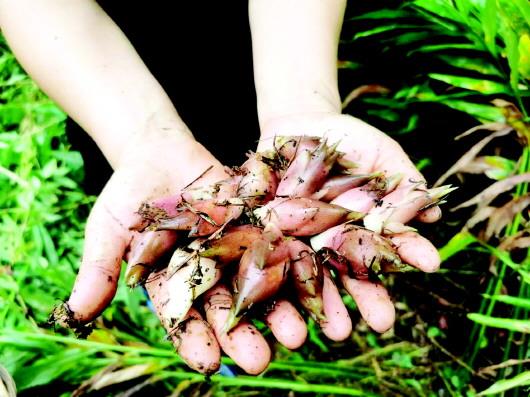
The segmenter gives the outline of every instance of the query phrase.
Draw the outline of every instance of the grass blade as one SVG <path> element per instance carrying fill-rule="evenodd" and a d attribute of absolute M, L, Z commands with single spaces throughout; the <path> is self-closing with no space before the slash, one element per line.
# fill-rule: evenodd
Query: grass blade
<path fill-rule="evenodd" d="M 494 383 L 494 384 L 487 389 L 476 395 L 479 396 L 491 395 L 496 394 L 518 387 L 526 386 L 530 385 L 530 371 L 526 371 L 519 374 L 512 378 L 507 379 L 503 379 Z"/>
<path fill-rule="evenodd" d="M 500 328 L 512 331 L 526 333 L 530 333 L 530 320 L 520 320 L 508 318 L 493 317 L 484 315 L 479 313 L 470 313 L 466 316 L 471 320 L 480 324 L 495 328 Z"/>

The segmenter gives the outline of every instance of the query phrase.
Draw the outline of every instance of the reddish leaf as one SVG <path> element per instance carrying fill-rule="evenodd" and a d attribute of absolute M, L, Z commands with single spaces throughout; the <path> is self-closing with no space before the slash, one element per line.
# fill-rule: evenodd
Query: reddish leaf
<path fill-rule="evenodd" d="M 486 145 L 494 139 L 498 137 L 504 136 L 511 132 L 512 128 L 503 124 L 497 123 L 483 124 L 480 129 L 486 129 L 494 131 L 493 133 L 487 136 L 474 145 L 447 171 L 437 180 L 434 186 L 439 186 L 449 177 L 454 174 L 461 171 L 464 168 L 469 165 Z M 480 128 L 474 127 L 474 128 L 463 134 L 459 136 L 461 137 L 471 133 L 469 131 L 477 131 Z"/>
<path fill-rule="evenodd" d="M 383 86 L 375 84 L 369 85 L 363 85 L 356 88 L 349 93 L 344 100 L 342 104 L 342 108 L 345 109 L 352 101 L 365 94 L 372 93 L 386 94 L 390 92 L 390 90 Z"/>
<path fill-rule="evenodd" d="M 479 223 L 489 218 L 493 212 L 498 208 L 494 207 L 486 206 L 488 207 L 483 207 L 477 210 L 472 216 L 466 223 L 466 227 L 470 229 L 472 228 Z"/>
<path fill-rule="evenodd" d="M 479 156 L 474 159 L 468 164 L 461 168 L 459 172 L 474 174 L 484 174 L 491 179 L 498 180 L 504 179 L 513 173 L 514 165 L 514 161 L 498 156 Z"/>
<path fill-rule="evenodd" d="M 501 250 L 510 251 L 516 249 L 524 249 L 530 247 L 530 236 L 524 236 L 528 232 L 523 230 L 514 235 L 508 237 L 504 239 L 501 243 L 498 248 Z"/>
<path fill-rule="evenodd" d="M 517 185 L 526 182 L 530 182 L 530 173 L 526 173 L 524 174 L 516 175 L 494 183 L 477 195 L 466 201 L 451 209 L 453 211 L 474 205 L 478 205 L 478 208 L 482 208 L 488 205 L 492 201 L 499 195 L 511 189 Z"/>
<path fill-rule="evenodd" d="M 516 215 L 526 208 L 530 203 L 530 194 L 516 198 L 512 200 L 503 206 L 494 210 L 490 217 L 485 233 L 485 238 L 488 239 L 493 235 L 498 236 L 500 232 L 504 229 L 504 227 L 510 223 Z"/>

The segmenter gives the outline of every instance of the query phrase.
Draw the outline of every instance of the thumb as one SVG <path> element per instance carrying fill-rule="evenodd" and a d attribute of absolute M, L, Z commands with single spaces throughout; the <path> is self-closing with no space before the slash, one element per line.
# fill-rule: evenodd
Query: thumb
<path fill-rule="evenodd" d="M 133 203 L 120 206 L 113 205 L 112 183 L 108 183 L 95 204 L 88 218 L 85 233 L 84 252 L 81 265 L 70 297 L 67 303 L 71 320 L 80 323 L 87 323 L 99 315 L 112 300 L 116 292 L 118 279 L 120 274 L 121 263 L 124 253 L 132 238 L 132 233 L 128 228 L 128 219 L 133 215 L 135 208 Z"/>

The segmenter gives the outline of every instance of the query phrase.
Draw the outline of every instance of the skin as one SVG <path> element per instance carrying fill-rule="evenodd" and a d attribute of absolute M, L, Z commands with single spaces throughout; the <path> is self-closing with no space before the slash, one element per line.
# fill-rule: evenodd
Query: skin
<path fill-rule="evenodd" d="M 386 289 L 380 283 L 376 283 L 366 280 L 356 280 L 344 274 L 340 277 L 343 285 L 356 302 L 362 316 L 371 328 L 379 332 L 384 332 L 391 327 L 395 319 L 395 315 L 392 302 Z M 409 232 L 389 237 L 397 248 L 397 252 L 403 261 L 412 265 L 425 272 L 434 272 L 440 267 L 440 258 L 437 250 L 428 240 L 416 233 Z M 319 236 L 320 245 L 326 247 L 334 247 L 342 241 L 343 231 L 348 229 L 347 225 L 340 225 L 326 231 Z M 324 288 L 324 305 L 341 311 L 342 302 L 338 300 L 331 304 Z M 357 232 L 359 237 L 363 236 L 363 230 L 361 229 Z M 341 323 L 340 317 L 337 322 Z M 312 247 L 316 249 L 321 247 Z"/>
<path fill-rule="evenodd" d="M 225 334 L 223 331 L 232 302 L 232 296 L 228 288 L 222 285 L 218 285 L 207 292 L 204 299 L 204 306 L 207 320 L 213 329 L 221 347 L 225 353 L 229 356 L 243 369 L 250 374 L 256 375 L 264 371 L 270 361 L 271 353 L 269 346 L 263 337 L 255 327 L 243 319 L 240 323 L 229 332 Z"/>
<path fill-rule="evenodd" d="M 332 278 L 328 269 L 324 268 L 323 302 L 324 306 L 324 313 L 327 319 L 319 323 L 323 332 L 328 338 L 334 341 L 343 341 L 351 335 L 352 331 L 352 323 L 348 311 L 342 302 L 342 299 L 338 290 Z"/>
<path fill-rule="evenodd" d="M 267 324 L 275 337 L 280 343 L 289 349 L 297 349 L 305 342 L 307 335 L 307 328 L 305 322 L 294 306 L 288 301 L 283 299 L 274 303 L 273 309 L 267 314 L 265 319 Z"/>

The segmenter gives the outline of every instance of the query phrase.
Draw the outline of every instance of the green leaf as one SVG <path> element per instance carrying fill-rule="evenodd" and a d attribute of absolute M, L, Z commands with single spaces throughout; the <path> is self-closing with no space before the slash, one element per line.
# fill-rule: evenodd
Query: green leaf
<path fill-rule="evenodd" d="M 527 0 L 511 0 L 513 4 L 517 7 L 520 14 L 524 19 L 528 28 L 530 28 L 530 2 Z"/>
<path fill-rule="evenodd" d="M 480 51 L 484 49 L 476 46 L 477 45 L 466 43 L 447 43 L 445 44 L 428 44 L 420 47 L 407 53 L 408 56 L 416 52 L 421 52 L 425 53 L 441 51 L 448 50 L 473 50 Z"/>
<path fill-rule="evenodd" d="M 414 25 L 410 25 L 394 23 L 395 24 L 385 25 L 379 26 L 365 31 L 359 32 L 354 35 L 353 40 L 359 39 L 360 38 L 369 37 L 374 35 L 396 30 L 401 29 L 421 29 L 423 26 Z"/>
<path fill-rule="evenodd" d="M 513 89 L 517 92 L 519 79 L 519 39 L 512 27 L 512 15 L 507 15 L 507 13 L 503 11 L 498 14 L 501 16 L 500 20 L 499 33 L 503 40 L 505 45 L 505 49 L 503 55 L 507 58 L 510 69 L 510 83 Z"/>
<path fill-rule="evenodd" d="M 418 161 L 417 161 L 415 165 L 418 170 L 421 171 L 425 168 L 431 165 L 432 165 L 432 160 L 429 158 L 423 158 Z"/>
<path fill-rule="evenodd" d="M 454 8 L 450 2 L 443 0 L 416 0 L 411 3 L 415 6 L 421 8 L 434 14 L 463 24 L 465 20 L 461 14 Z"/>
<path fill-rule="evenodd" d="M 464 250 L 471 244 L 477 241 L 476 237 L 467 231 L 463 230 L 454 235 L 445 246 L 439 249 L 439 253 L 442 261 L 446 260 L 452 256 Z"/>
<path fill-rule="evenodd" d="M 474 322 L 495 328 L 500 328 L 516 332 L 530 333 L 530 320 L 523 320 L 508 318 L 492 317 L 488 316 L 478 313 L 470 313 L 466 316 Z"/>
<path fill-rule="evenodd" d="M 419 42 L 423 42 L 433 35 L 429 32 L 422 31 L 420 32 L 412 32 L 402 33 L 391 39 L 389 41 L 399 46 L 408 45 Z"/>
<path fill-rule="evenodd" d="M 482 28 L 484 32 L 484 39 L 486 46 L 491 54 L 495 57 L 497 57 L 497 46 L 495 41 L 497 32 L 497 7 L 496 0 L 486 0 L 485 6 L 482 11 L 480 15 L 482 24 Z"/>
<path fill-rule="evenodd" d="M 329 352 L 329 349 L 326 344 L 320 337 L 317 327 L 313 319 L 310 318 L 308 324 L 308 332 L 309 340 L 317 346 L 319 347 L 322 352 Z"/>
<path fill-rule="evenodd" d="M 411 16 L 411 13 L 404 10 L 398 9 L 395 10 L 391 9 L 381 9 L 356 16 L 349 19 L 350 20 L 355 20 L 374 19 L 378 21 L 382 19 L 397 19 L 409 17 Z"/>
<path fill-rule="evenodd" d="M 504 76 L 503 72 L 494 65 L 483 58 L 463 56 L 449 55 L 442 54 L 437 57 L 444 62 L 456 68 L 477 72 L 484 75 L 490 75 L 500 77 Z"/>
<path fill-rule="evenodd" d="M 519 73 L 526 79 L 530 79 L 530 36 L 525 32 L 519 39 L 518 47 L 519 55 L 519 66 L 518 64 Z"/>
<path fill-rule="evenodd" d="M 506 295 L 489 295 L 485 294 L 484 296 L 485 298 L 495 300 L 496 302 L 500 302 L 506 304 L 530 310 L 530 298 L 525 298 L 517 297 Z"/>
<path fill-rule="evenodd" d="M 481 245 L 486 248 L 489 252 L 497 257 L 497 259 L 510 268 L 518 273 L 521 278 L 523 282 L 530 284 L 530 272 L 524 270 L 520 264 L 514 262 L 510 256 L 510 253 L 499 249 L 486 243 L 482 242 L 481 241 Z"/>
<path fill-rule="evenodd" d="M 387 121 L 394 122 L 398 121 L 400 118 L 400 114 L 390 109 L 368 109 L 367 112 L 370 116 L 374 116 L 382 119 Z"/>
<path fill-rule="evenodd" d="M 473 8 L 473 6 L 472 1 L 466 0 L 454 0 L 455 6 L 456 4 L 456 9 L 458 12 L 466 22 L 469 22 L 469 17 Z"/>
<path fill-rule="evenodd" d="M 85 359 L 89 356 L 94 354 L 94 351 L 90 350 L 68 349 L 55 354 L 46 356 L 35 363 L 13 374 L 18 389 L 22 390 L 33 387 L 50 383 L 60 378 L 64 373 L 69 371 L 71 367 L 75 367 L 80 360 Z"/>
<path fill-rule="evenodd" d="M 396 351 L 392 353 L 391 361 L 397 366 L 403 368 L 410 369 L 414 368 L 414 363 L 413 365 L 411 357 L 410 355 L 403 352 L 397 351 Z"/>
<path fill-rule="evenodd" d="M 345 69 L 352 70 L 356 70 L 362 67 L 362 64 L 358 63 L 359 62 L 345 61 L 338 61 L 337 65 L 338 69 Z"/>
<path fill-rule="evenodd" d="M 441 103 L 447 106 L 454 109 L 464 112 L 476 118 L 480 121 L 484 121 L 505 122 L 505 118 L 502 110 L 498 108 L 493 106 L 474 103 L 461 100 L 446 100 Z"/>
<path fill-rule="evenodd" d="M 48 230 L 44 226 L 40 225 L 42 226 L 39 228 L 45 253 L 50 265 L 55 266 L 58 264 L 59 260 L 56 248 Z"/>
<path fill-rule="evenodd" d="M 415 130 L 418 124 L 419 119 L 419 115 L 417 114 L 413 114 L 408 120 L 407 125 L 403 128 L 398 131 L 399 134 L 405 134 L 411 132 Z M 429 165 L 428 163 L 423 163 L 421 166 L 423 167 Z"/>
<path fill-rule="evenodd" d="M 482 396 L 496 394 L 518 387 L 526 386 L 530 385 L 530 371 L 526 371 L 519 374 L 512 378 L 507 379 L 503 379 L 496 382 L 487 389 L 477 394 L 477 396 Z"/>
<path fill-rule="evenodd" d="M 476 91 L 486 95 L 499 94 L 509 94 L 510 90 L 506 88 L 503 84 L 493 81 L 452 75 L 433 73 L 428 74 L 428 76 L 435 80 L 441 81 L 454 86 L 460 88 Z"/>
<path fill-rule="evenodd" d="M 361 99 L 363 102 L 390 108 L 393 109 L 402 110 L 400 109 L 405 109 L 407 104 L 406 103 L 402 101 L 398 101 L 391 98 L 379 97 L 365 97 Z"/>
<path fill-rule="evenodd" d="M 484 156 L 486 163 L 492 167 L 484 173 L 490 178 L 496 180 L 500 180 L 505 178 L 511 175 L 515 169 L 516 165 L 516 161 L 500 156 Z"/>

